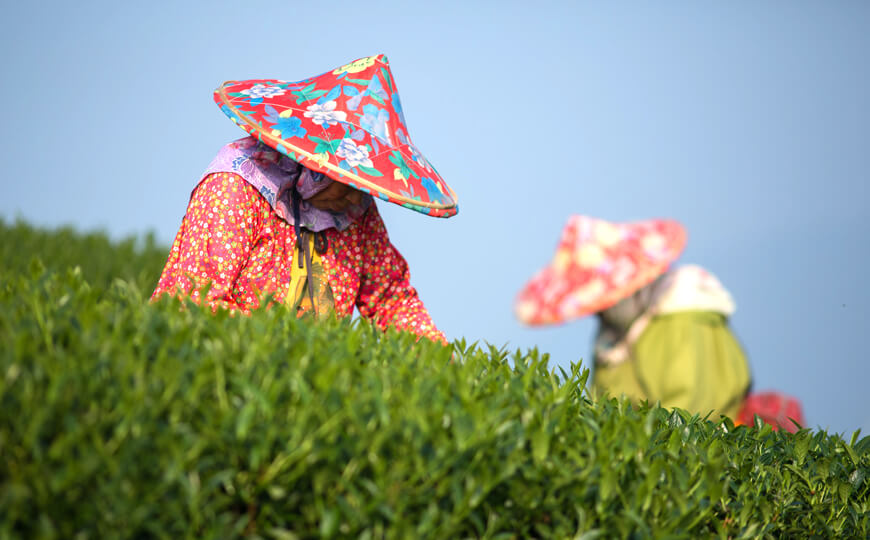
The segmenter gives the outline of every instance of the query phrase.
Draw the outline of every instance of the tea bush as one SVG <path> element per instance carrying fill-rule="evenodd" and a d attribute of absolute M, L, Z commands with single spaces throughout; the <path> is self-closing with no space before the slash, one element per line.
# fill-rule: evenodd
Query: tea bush
<path fill-rule="evenodd" d="M 51 229 L 35 227 L 20 220 L 9 224 L 0 216 L 0 266 L 5 271 L 13 274 L 26 272 L 32 262 L 39 259 L 46 268 L 62 271 L 75 266 L 79 266 L 84 277 L 91 285 L 106 288 L 117 278 L 129 280 L 144 289 L 153 290 L 168 255 L 168 248 L 157 244 L 152 233 L 141 238 L 129 237 L 113 243 L 105 232 L 80 233 L 70 227 Z"/>
<path fill-rule="evenodd" d="M 364 321 L 334 320 L 317 323 L 296 319 L 281 305 L 236 318 L 169 297 L 151 305 L 140 282 L 119 279 L 104 287 L 90 283 L 79 268 L 50 270 L 33 261 L 27 270 L 0 271 L 0 536 L 30 538 L 273 538 L 350 537 L 373 538 L 697 538 L 817 537 L 867 538 L 870 531 L 870 437 L 845 439 L 821 431 L 773 432 L 768 426 L 744 427 L 651 406 L 635 407 L 617 399 L 589 401 L 583 391 L 588 372 L 577 365 L 555 374 L 538 350 L 508 352 L 459 342 L 448 348 L 396 332 L 380 333 Z"/>

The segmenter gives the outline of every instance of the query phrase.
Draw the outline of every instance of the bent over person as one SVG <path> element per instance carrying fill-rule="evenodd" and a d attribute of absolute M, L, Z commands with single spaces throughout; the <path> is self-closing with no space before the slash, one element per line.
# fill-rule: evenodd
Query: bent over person
<path fill-rule="evenodd" d="M 360 59 L 321 75 L 293 83 L 270 79 L 226 82 L 215 91 L 214 99 L 224 113 L 250 135 L 223 146 L 196 186 L 152 299 L 165 293 L 186 294 L 213 307 L 247 312 L 259 306 L 264 294 L 272 293 L 275 301 L 288 303 L 302 314 L 350 316 L 354 308 L 382 328 L 391 326 L 446 343 L 411 284 L 407 263 L 391 243 L 373 198 L 377 197 L 434 217 L 449 217 L 457 213 L 456 195 L 409 139 L 397 90 L 385 55 Z"/>
<path fill-rule="evenodd" d="M 684 248 L 686 235 L 682 226 L 673 220 L 654 220 L 620 224 L 579 215 L 569 218 L 552 263 L 537 273 L 518 296 L 515 307 L 518 318 L 529 325 L 553 324 L 596 313 L 599 323 L 594 349 L 593 390 L 617 396 L 621 394 L 635 400 L 660 401 L 665 408 L 678 407 L 716 419 L 721 414 L 736 420 L 750 387 L 751 379 L 746 356 L 727 322 L 734 309 L 732 298 L 713 275 L 696 265 L 670 267 Z"/>

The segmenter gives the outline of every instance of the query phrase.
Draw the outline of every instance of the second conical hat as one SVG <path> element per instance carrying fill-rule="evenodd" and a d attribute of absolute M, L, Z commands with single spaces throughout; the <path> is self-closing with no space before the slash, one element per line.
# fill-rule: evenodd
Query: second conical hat
<path fill-rule="evenodd" d="M 557 324 L 603 310 L 632 294 L 664 273 L 683 250 L 686 240 L 686 231 L 677 221 L 658 219 L 629 223 L 614 223 L 582 215 L 570 217 L 564 228 L 554 257 L 550 264 L 538 271 L 524 287 L 515 301 L 515 314 L 521 322 L 531 325 Z"/>

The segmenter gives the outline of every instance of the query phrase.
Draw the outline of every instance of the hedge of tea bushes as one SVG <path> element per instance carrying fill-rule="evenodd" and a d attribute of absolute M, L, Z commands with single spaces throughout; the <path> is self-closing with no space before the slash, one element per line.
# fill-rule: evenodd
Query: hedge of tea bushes
<path fill-rule="evenodd" d="M 773 432 L 767 426 L 746 427 L 654 407 L 635 408 L 619 400 L 589 401 L 583 389 L 589 372 L 577 365 L 556 372 L 537 350 L 512 352 L 458 342 L 448 348 L 396 332 L 380 333 L 364 321 L 299 321 L 280 306 L 237 317 L 168 298 L 150 305 L 147 291 L 132 281 L 118 279 L 105 288 L 90 284 L 77 269 L 49 271 L 34 263 L 27 272 L 0 272 L 0 537 L 43 538 L 301 538 L 324 537 L 385 538 L 747 538 L 770 537 L 866 538 L 870 532 L 870 437 L 845 439 L 821 431 Z"/>
<path fill-rule="evenodd" d="M 93 286 L 106 287 L 114 280 L 119 278 L 131 281 L 144 289 L 153 290 L 168 255 L 168 246 L 162 246 L 157 243 L 153 234 L 137 237 L 128 237 L 114 243 L 104 231 L 82 233 L 69 226 L 53 229 L 35 227 L 21 220 L 9 221 L 0 216 L 0 268 L 9 273 L 26 273 L 35 260 L 39 260 L 41 265 L 47 268 L 62 271 L 75 266 L 80 268 L 84 278 Z"/>

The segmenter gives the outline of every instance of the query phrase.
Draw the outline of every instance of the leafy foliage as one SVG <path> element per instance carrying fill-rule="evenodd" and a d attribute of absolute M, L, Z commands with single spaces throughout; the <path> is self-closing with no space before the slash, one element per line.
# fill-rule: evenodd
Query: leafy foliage
<path fill-rule="evenodd" d="M 820 431 L 774 432 L 764 424 L 752 428 L 653 407 L 632 408 L 625 400 L 588 401 L 583 390 L 588 372 L 577 365 L 555 374 L 538 350 L 512 352 L 458 342 L 448 348 L 393 331 L 382 334 L 364 321 L 296 319 L 281 305 L 236 318 L 169 297 L 151 305 L 139 278 L 118 279 L 104 286 L 87 281 L 82 269 L 48 270 L 34 262 L 27 271 L 3 267 L 0 276 L 0 537 L 87 538 L 146 537 L 175 538 L 247 537 L 284 539 L 313 537 L 414 538 L 809 537 L 866 538 L 870 529 L 870 437 L 848 441 Z M 126 275 L 126 262 L 108 263 Z"/>
<path fill-rule="evenodd" d="M 24 222 L 6 223 L 0 216 L 0 267 L 4 273 L 26 273 L 32 262 L 38 259 L 45 268 L 62 271 L 77 265 L 81 269 L 84 279 L 94 286 L 106 288 L 117 278 L 128 280 L 143 289 L 153 290 L 167 257 L 167 247 L 158 245 L 152 234 L 139 238 L 128 237 L 118 242 L 112 242 L 104 232 L 79 233 L 70 227 L 49 230 L 35 227 Z"/>

